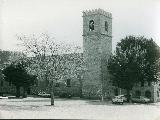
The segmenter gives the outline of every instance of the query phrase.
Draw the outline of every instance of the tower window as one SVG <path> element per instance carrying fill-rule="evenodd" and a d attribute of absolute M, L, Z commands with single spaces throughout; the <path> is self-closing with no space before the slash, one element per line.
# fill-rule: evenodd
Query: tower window
<path fill-rule="evenodd" d="M 109 32 L 108 31 L 108 23 L 109 22 L 105 21 L 105 31 Z"/>
<path fill-rule="evenodd" d="M 94 29 L 94 22 L 95 21 L 91 20 L 89 22 L 89 31 L 93 31 Z"/>

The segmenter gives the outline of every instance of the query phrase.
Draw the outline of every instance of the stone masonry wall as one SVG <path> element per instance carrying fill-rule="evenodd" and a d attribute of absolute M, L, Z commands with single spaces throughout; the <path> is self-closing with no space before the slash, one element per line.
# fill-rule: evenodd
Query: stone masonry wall
<path fill-rule="evenodd" d="M 84 51 L 83 55 L 84 55 L 85 66 L 87 70 L 86 71 L 84 76 L 83 85 L 83 89 L 82 89 L 84 98 L 85 97 L 94 98 L 98 98 L 100 97 L 102 93 L 107 97 L 110 93 L 109 80 L 109 75 L 107 69 L 107 61 L 112 51 L 112 23 L 111 14 L 100 9 L 96 10 L 88 11 L 83 12 L 83 45 Z M 94 30 L 90 31 L 89 28 L 89 21 L 92 20 L 94 21 Z M 106 20 L 108 23 L 108 31 L 105 30 L 105 24 Z"/>

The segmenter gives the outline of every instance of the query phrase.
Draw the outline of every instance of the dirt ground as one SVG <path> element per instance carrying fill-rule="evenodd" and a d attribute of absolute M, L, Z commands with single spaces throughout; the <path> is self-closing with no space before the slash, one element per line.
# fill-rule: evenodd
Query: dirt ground
<path fill-rule="evenodd" d="M 27 97 L 29 98 L 21 99 L 0 99 L 0 118 L 7 119 L 25 119 L 29 118 L 36 119 L 97 119 L 118 120 L 160 120 L 160 103 L 140 104 L 129 104 L 125 103 L 124 105 L 115 105 L 110 102 L 101 102 L 97 100 L 83 100 L 76 98 L 78 99 L 55 99 L 55 106 L 50 106 L 50 99 L 48 98 L 39 98 Z"/>

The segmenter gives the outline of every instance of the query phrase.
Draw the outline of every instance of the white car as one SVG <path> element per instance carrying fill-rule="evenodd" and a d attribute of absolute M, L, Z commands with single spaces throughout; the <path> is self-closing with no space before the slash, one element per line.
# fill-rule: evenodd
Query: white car
<path fill-rule="evenodd" d="M 123 104 L 124 102 L 123 98 L 120 96 L 115 96 L 112 100 L 113 105 L 114 104 L 118 103 L 119 104 Z"/>
<path fill-rule="evenodd" d="M 43 97 L 50 97 L 50 94 L 48 94 L 45 92 L 40 92 L 38 95 L 38 96 Z"/>
<path fill-rule="evenodd" d="M 8 99 L 8 97 L 6 97 L 0 96 L 0 99 Z"/>
<path fill-rule="evenodd" d="M 127 102 L 127 97 L 126 96 L 128 95 L 117 95 L 122 98 L 124 102 Z"/>

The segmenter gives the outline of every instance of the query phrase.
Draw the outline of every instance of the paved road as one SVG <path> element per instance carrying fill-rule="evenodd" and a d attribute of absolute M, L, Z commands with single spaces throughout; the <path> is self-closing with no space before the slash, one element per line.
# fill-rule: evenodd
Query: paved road
<path fill-rule="evenodd" d="M 16 119 L 21 118 L 29 118 L 36 119 L 34 118 L 51 119 L 49 118 L 58 119 L 98 119 L 119 120 L 160 120 L 160 103 L 150 104 L 130 104 L 118 105 L 114 105 L 108 102 L 103 103 L 99 101 L 91 100 L 68 99 L 56 99 L 55 102 L 55 106 L 50 106 L 50 99 L 48 98 L 35 98 L 27 97 L 29 98 L 21 99 L 0 99 L 0 118 L 6 118 L 10 119 L 12 118 Z"/>

